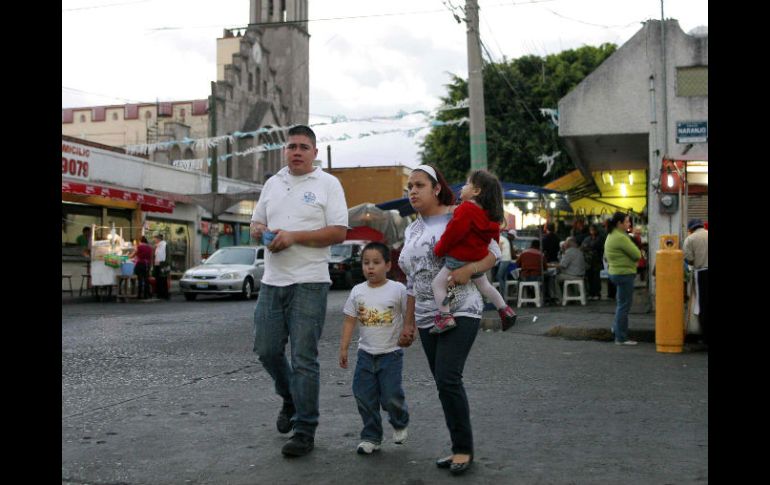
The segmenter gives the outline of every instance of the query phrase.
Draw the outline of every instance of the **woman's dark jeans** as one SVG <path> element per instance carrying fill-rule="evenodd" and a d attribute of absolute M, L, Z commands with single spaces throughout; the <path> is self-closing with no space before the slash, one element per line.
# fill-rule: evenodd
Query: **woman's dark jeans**
<path fill-rule="evenodd" d="M 481 319 L 455 316 L 457 327 L 450 331 L 439 334 L 429 334 L 430 328 L 419 329 L 421 343 L 427 358 L 429 366 L 434 378 L 452 443 L 452 454 L 473 454 L 473 442 L 469 406 L 462 380 L 462 374 L 465 362 L 478 332 Z"/>

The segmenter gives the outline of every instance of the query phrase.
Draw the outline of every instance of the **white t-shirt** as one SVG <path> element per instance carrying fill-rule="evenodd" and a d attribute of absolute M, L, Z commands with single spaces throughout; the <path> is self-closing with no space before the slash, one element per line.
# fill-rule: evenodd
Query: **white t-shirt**
<path fill-rule="evenodd" d="M 251 220 L 264 224 L 271 230 L 304 231 L 318 230 L 330 226 L 348 226 L 348 212 L 343 189 L 338 179 L 317 167 L 311 173 L 300 176 L 294 176 L 289 173 L 288 167 L 284 167 L 265 183 Z M 328 268 L 330 250 L 329 246 L 316 248 L 299 244 L 295 244 L 277 253 L 265 251 L 265 271 L 262 279 L 263 283 L 274 286 L 286 286 L 299 283 L 331 283 Z"/>
<path fill-rule="evenodd" d="M 155 247 L 155 258 L 154 265 L 160 265 L 161 262 L 165 262 L 166 258 L 166 241 L 161 239 Z"/>
<path fill-rule="evenodd" d="M 345 304 L 343 311 L 346 315 L 357 318 L 359 330 L 358 348 L 374 355 L 388 353 L 399 349 L 398 340 L 403 328 L 403 317 L 406 311 L 407 297 L 406 288 L 403 284 L 388 279 L 385 284 L 374 289 L 366 282 L 356 285 L 352 290 Z"/>
<path fill-rule="evenodd" d="M 501 256 L 500 261 L 511 261 L 511 245 L 507 237 L 503 235 L 500 235 L 499 240 L 499 245 L 501 252 Z"/>

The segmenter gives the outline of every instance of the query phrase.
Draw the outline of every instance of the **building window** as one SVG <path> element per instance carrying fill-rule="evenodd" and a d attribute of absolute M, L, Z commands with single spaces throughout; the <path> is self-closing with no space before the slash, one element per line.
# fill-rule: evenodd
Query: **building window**
<path fill-rule="evenodd" d="M 249 73 L 248 76 L 248 89 L 250 93 L 253 89 L 253 74 Z"/>
<path fill-rule="evenodd" d="M 147 119 L 151 119 L 152 117 L 152 112 L 150 111 L 146 111 L 144 116 L 146 120 Z"/>
<path fill-rule="evenodd" d="M 118 114 L 116 113 L 112 113 L 112 120 L 118 120 Z"/>
<path fill-rule="evenodd" d="M 182 108 L 179 113 L 180 113 L 180 118 L 184 119 L 185 117 L 185 110 L 186 109 Z"/>
<path fill-rule="evenodd" d="M 84 114 L 81 114 L 79 118 L 80 122 L 82 123 L 86 122 L 86 118 Z"/>
<path fill-rule="evenodd" d="M 708 96 L 708 66 L 695 66 L 691 67 L 677 68 L 676 89 L 676 95 L 681 97 L 702 96 Z"/>

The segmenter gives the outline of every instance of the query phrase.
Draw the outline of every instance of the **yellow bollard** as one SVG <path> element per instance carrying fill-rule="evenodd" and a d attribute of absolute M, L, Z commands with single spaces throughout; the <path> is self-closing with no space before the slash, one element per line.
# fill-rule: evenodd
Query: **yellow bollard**
<path fill-rule="evenodd" d="M 675 235 L 662 235 L 660 239 L 660 248 L 656 253 L 656 298 L 656 324 L 655 328 L 656 348 L 658 352 L 669 353 L 678 353 L 682 352 L 685 334 L 684 323 L 684 257 L 683 252 L 679 247 L 679 237 Z"/>

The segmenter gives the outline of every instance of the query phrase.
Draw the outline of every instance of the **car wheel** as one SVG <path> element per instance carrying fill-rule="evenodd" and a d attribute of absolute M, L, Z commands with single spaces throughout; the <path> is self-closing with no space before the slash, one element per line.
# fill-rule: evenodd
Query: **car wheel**
<path fill-rule="evenodd" d="M 252 298 L 253 294 L 253 284 L 251 279 L 247 278 L 244 282 L 242 291 L 241 296 L 242 299 L 248 300 Z"/>
<path fill-rule="evenodd" d="M 187 301 L 193 301 L 196 299 L 197 295 L 198 294 L 192 293 L 184 293 L 184 296 Z"/>

